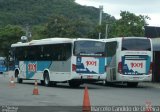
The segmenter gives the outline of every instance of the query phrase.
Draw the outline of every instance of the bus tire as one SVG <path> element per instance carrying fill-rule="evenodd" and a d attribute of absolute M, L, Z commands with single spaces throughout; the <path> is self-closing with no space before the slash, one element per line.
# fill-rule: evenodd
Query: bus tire
<path fill-rule="evenodd" d="M 17 69 L 15 72 L 15 77 L 17 78 L 17 82 L 20 83 L 24 82 L 23 81 L 23 79 L 18 77 L 19 73 Z"/>
<path fill-rule="evenodd" d="M 127 86 L 130 87 L 137 87 L 138 86 L 138 82 L 127 82 Z"/>
<path fill-rule="evenodd" d="M 41 85 L 45 85 L 44 80 L 40 80 Z"/>
<path fill-rule="evenodd" d="M 18 70 L 15 70 L 15 78 L 18 78 L 19 73 Z"/>
<path fill-rule="evenodd" d="M 17 81 L 18 83 L 22 83 L 23 81 L 23 79 L 22 78 L 18 78 L 17 76 Z"/>
<path fill-rule="evenodd" d="M 73 88 L 78 88 L 81 84 L 81 82 L 80 81 L 76 81 L 70 80 L 69 82 L 69 86 Z"/>
<path fill-rule="evenodd" d="M 45 72 L 44 75 L 44 85 L 48 87 L 51 85 L 51 84 L 48 72 Z"/>
<path fill-rule="evenodd" d="M 53 81 L 52 84 L 54 87 L 57 87 L 57 83 Z"/>

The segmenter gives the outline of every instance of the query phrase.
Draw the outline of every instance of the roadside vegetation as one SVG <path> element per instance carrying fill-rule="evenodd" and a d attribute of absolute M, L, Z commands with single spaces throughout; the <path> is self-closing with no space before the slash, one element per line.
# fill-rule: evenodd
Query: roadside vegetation
<path fill-rule="evenodd" d="M 106 13 L 103 13 L 102 26 L 98 25 L 99 19 L 99 9 L 92 7 L 82 6 L 74 2 L 74 0 L 46 0 L 32 0 L 2 0 L 0 3 L 0 45 L 1 43 L 0 50 L 0 56 L 4 56 L 7 57 L 10 46 L 13 43 L 20 41 L 20 38 L 22 35 L 31 36 L 30 40 L 36 39 L 49 38 L 57 37 L 80 38 L 91 38 L 98 39 L 98 33 L 101 32 L 101 38 L 105 38 L 106 30 L 106 24 L 108 24 L 108 38 L 112 38 L 118 36 L 144 36 L 144 28 L 147 24 L 146 20 L 150 18 L 144 15 L 136 15 L 133 13 L 126 11 L 121 11 L 120 15 L 121 17 L 120 19 L 116 19 L 116 18 Z"/>

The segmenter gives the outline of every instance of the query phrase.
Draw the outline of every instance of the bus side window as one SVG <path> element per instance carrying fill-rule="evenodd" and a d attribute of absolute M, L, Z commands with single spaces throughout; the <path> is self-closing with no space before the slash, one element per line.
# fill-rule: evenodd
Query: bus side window
<path fill-rule="evenodd" d="M 65 54 L 64 59 L 65 60 L 66 60 L 71 57 L 71 44 L 66 44 L 65 49 L 64 56 Z"/>
<path fill-rule="evenodd" d="M 40 48 L 39 53 L 39 60 L 43 60 L 43 48 L 44 50 L 43 46 L 39 46 L 39 50 Z"/>
<path fill-rule="evenodd" d="M 115 41 L 113 42 L 108 42 L 106 48 L 107 46 L 107 57 L 111 57 L 115 55 L 116 54 L 117 46 L 117 42 Z"/>

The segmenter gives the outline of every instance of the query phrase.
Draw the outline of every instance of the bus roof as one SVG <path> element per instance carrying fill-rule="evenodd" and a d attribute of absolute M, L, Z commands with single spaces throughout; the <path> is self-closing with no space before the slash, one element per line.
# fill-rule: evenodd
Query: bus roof
<path fill-rule="evenodd" d="M 97 39 L 82 38 L 77 38 L 73 39 L 69 38 L 62 38 L 58 37 L 60 38 L 49 38 L 37 40 L 31 40 L 33 41 L 22 43 L 24 42 L 18 42 L 11 45 L 11 47 L 25 46 L 40 45 L 52 44 L 63 43 L 73 43 L 75 41 L 87 40 L 85 41 L 89 40 L 92 41 L 97 41 Z"/>
<path fill-rule="evenodd" d="M 105 42 L 110 41 L 114 41 L 118 40 L 119 41 L 123 39 L 149 39 L 146 37 L 116 37 L 114 38 L 104 39 L 100 39 L 100 41 L 104 41 Z"/>
<path fill-rule="evenodd" d="M 33 40 L 32 41 L 23 43 L 24 42 L 18 42 L 16 43 L 11 45 L 11 47 L 25 46 L 39 45 L 51 44 L 62 43 L 71 43 L 74 41 L 72 39 L 68 38 L 47 38 L 47 39 Z"/>

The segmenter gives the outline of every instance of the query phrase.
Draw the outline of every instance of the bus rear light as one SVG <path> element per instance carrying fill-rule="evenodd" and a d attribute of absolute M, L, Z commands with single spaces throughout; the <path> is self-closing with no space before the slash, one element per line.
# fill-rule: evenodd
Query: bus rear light
<path fill-rule="evenodd" d="M 72 64 L 72 71 L 76 71 L 76 65 L 74 64 Z"/>
<path fill-rule="evenodd" d="M 118 73 L 122 74 L 122 62 L 119 62 L 118 65 Z"/>
<path fill-rule="evenodd" d="M 150 63 L 149 74 L 152 74 L 153 62 Z"/>

